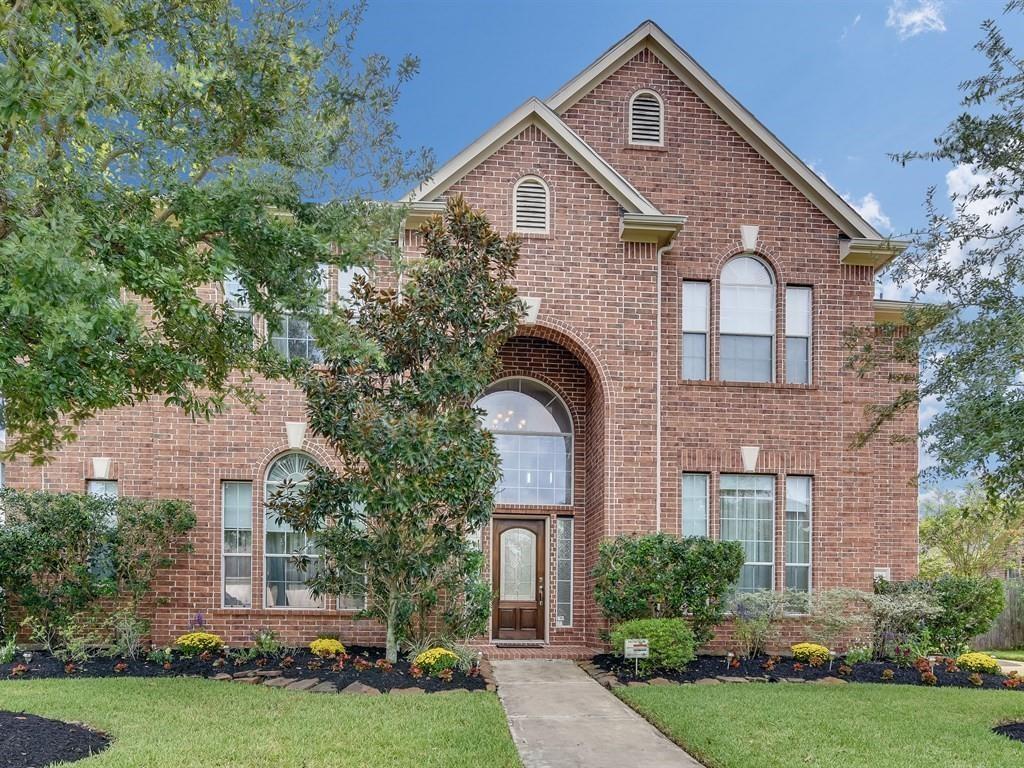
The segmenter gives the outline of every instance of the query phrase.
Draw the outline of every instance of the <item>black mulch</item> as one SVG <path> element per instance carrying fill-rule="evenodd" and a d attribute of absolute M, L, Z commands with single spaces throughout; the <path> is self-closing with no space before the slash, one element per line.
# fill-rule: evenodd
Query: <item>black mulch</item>
<path fill-rule="evenodd" d="M 59 762 L 70 762 L 84 759 L 101 751 L 109 745 L 110 739 L 105 735 L 77 725 L 26 714 L 0 711 L 0 768 L 40 768 Z"/>
<path fill-rule="evenodd" d="M 1024 743 L 1024 721 L 1002 725 L 992 729 L 996 733 Z"/>
<path fill-rule="evenodd" d="M 635 675 L 633 661 L 609 654 L 595 656 L 593 663 L 600 668 L 616 675 L 622 682 L 659 676 L 676 682 L 693 682 L 700 679 L 725 676 L 738 677 L 765 678 L 771 683 L 787 679 L 815 680 L 831 677 L 862 683 L 925 685 L 921 672 L 914 668 L 887 662 L 862 662 L 845 668 L 841 658 L 819 667 L 796 663 L 792 658 L 760 657 L 738 660 L 738 666 L 731 666 L 727 657 L 717 656 L 700 656 L 681 671 L 660 670 L 652 675 Z M 1007 679 L 1001 675 L 980 674 L 981 686 L 971 682 L 971 673 L 964 671 L 947 672 L 945 663 L 939 660 L 933 667 L 935 687 L 956 687 L 1010 690 L 1004 683 Z M 1024 682 L 1014 690 L 1024 691 Z"/>
<path fill-rule="evenodd" d="M 245 672 L 281 670 L 283 677 L 296 679 L 317 678 L 323 682 L 332 682 L 341 689 L 356 681 L 385 692 L 393 688 L 419 687 L 428 692 L 462 689 L 474 690 L 486 687 L 486 681 L 478 675 L 455 671 L 450 682 L 427 676 L 415 678 L 410 673 L 411 662 L 401 659 L 391 670 L 377 668 L 375 664 L 385 656 L 384 648 L 349 646 L 348 656 L 339 666 L 335 660 L 320 660 L 304 648 L 276 656 L 242 662 L 215 654 L 189 658 L 174 654 L 174 660 L 166 670 L 162 664 L 141 659 L 135 661 L 98 656 L 67 671 L 63 662 L 44 652 L 34 652 L 28 664 L 20 655 L 10 664 L 0 665 L 0 679 L 23 679 L 111 677 L 176 677 L 189 676 L 209 678 L 225 674 L 235 675 Z M 18 673 L 18 666 L 28 666 L 26 671 Z"/>

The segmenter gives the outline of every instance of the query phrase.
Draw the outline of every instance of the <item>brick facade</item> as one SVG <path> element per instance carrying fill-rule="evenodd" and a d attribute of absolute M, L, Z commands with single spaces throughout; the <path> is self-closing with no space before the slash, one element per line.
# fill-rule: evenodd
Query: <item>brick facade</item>
<path fill-rule="evenodd" d="M 512 230 L 512 188 L 525 174 L 541 177 L 550 189 L 551 221 L 547 235 L 524 235 L 517 284 L 521 295 L 540 301 L 539 314 L 503 351 L 503 376 L 528 376 L 549 385 L 568 405 L 574 424 L 574 502 L 568 507 L 499 507 L 495 514 L 548 519 L 548 574 L 555 575 L 555 519 L 574 517 L 572 628 L 555 627 L 553 579 L 547 592 L 547 642 L 563 645 L 597 644 L 604 625 L 591 598 L 591 573 L 600 541 L 620 533 L 681 532 L 681 474 L 689 471 L 709 474 L 710 535 L 719 533 L 719 474 L 743 472 L 739 446 L 760 446 L 757 472 L 775 476 L 775 587 L 782 588 L 784 487 L 787 473 L 813 477 L 812 585 L 816 589 L 838 586 L 869 588 L 876 568 L 889 568 L 894 579 L 914 576 L 917 561 L 916 442 L 890 440 L 916 434 L 916 416 L 906 413 L 862 450 L 850 446 L 864 420 L 864 406 L 895 393 L 885 370 L 863 379 L 845 369 L 844 333 L 873 321 L 874 268 L 842 263 L 840 227 L 723 120 L 655 54 L 645 46 L 564 110 L 559 117 L 663 213 L 686 215 L 686 224 L 664 254 L 654 242 L 624 242 L 620 236 L 621 205 L 539 125 L 529 125 L 447 186 L 443 195 L 462 194 L 503 232 Z M 199 611 L 233 643 L 243 642 L 254 628 L 271 627 L 290 641 L 306 641 L 318 632 L 334 632 L 348 642 L 379 642 L 380 628 L 336 610 L 221 609 L 220 486 L 224 480 L 251 480 L 254 490 L 253 603 L 262 606 L 262 518 L 258 504 L 270 460 L 287 450 L 285 421 L 305 421 L 302 397 L 286 384 L 262 383 L 265 400 L 256 415 L 237 409 L 208 423 L 193 423 L 176 410 L 154 403 L 104 414 L 82 429 L 80 438 L 43 469 L 17 464 L 7 467 L 10 486 L 83 491 L 94 456 L 110 456 L 122 495 L 187 498 L 199 517 L 191 554 L 181 557 L 153 603 L 154 635 L 161 642 L 183 630 L 190 614 Z M 739 225 L 759 226 L 756 254 L 772 267 L 777 288 L 776 379 L 782 381 L 784 286 L 799 285 L 813 288 L 813 376 L 811 385 L 729 383 L 719 380 L 718 309 L 719 277 L 725 261 L 742 251 Z M 683 279 L 711 283 L 710 379 L 699 383 L 681 379 L 680 297 Z M 638 89 L 654 90 L 664 101 L 664 146 L 639 147 L 628 144 L 628 103 Z M 302 448 L 319 461 L 332 461 L 321 445 L 308 440 Z M 407 232 L 406 252 L 418 252 L 418 238 Z"/>

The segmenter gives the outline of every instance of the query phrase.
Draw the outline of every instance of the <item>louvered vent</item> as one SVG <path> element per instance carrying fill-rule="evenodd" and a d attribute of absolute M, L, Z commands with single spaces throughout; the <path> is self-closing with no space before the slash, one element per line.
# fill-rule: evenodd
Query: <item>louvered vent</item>
<path fill-rule="evenodd" d="M 548 192 L 544 184 L 539 179 L 527 178 L 519 182 L 515 189 L 515 210 L 514 215 L 515 227 L 516 231 L 535 232 L 545 232 L 548 228 Z"/>
<path fill-rule="evenodd" d="M 630 123 L 630 142 L 634 144 L 645 144 L 660 145 L 662 141 L 662 104 L 658 97 L 651 93 L 638 93 L 631 102 Z"/>

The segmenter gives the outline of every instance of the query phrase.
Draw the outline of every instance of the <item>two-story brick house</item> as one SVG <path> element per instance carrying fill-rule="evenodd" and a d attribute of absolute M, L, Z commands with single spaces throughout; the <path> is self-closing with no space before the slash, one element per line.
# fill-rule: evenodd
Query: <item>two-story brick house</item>
<path fill-rule="evenodd" d="M 405 250 L 418 252 L 417 225 L 457 192 L 487 213 L 499 230 L 523 235 L 517 285 L 531 311 L 503 352 L 504 372 L 480 402 L 501 449 L 504 474 L 494 521 L 481 536 L 493 576 L 495 599 L 490 640 L 568 646 L 597 645 L 603 624 L 592 599 L 591 576 L 599 543 L 610 536 L 654 531 L 740 540 L 748 552 L 741 587 L 810 590 L 842 585 L 867 589 L 878 572 L 904 579 L 917 571 L 916 443 L 888 439 L 916 434 L 916 418 L 908 413 L 862 450 L 851 447 L 866 405 L 894 394 L 885 370 L 864 379 L 846 369 L 845 331 L 878 320 L 899 321 L 901 306 L 874 299 L 875 272 L 903 247 L 879 234 L 652 22 L 645 22 L 547 100 L 530 99 L 438 171 L 434 178 L 406 198 Z M 162 585 L 153 612 L 156 639 L 176 635 L 197 610 L 233 643 L 266 626 L 297 643 L 327 630 L 352 643 L 380 640 L 379 626 L 354 619 L 351 599 L 312 600 L 287 558 L 298 537 L 266 520 L 261 499 L 285 476 L 301 477 L 308 462 L 333 462 L 321 444 L 306 435 L 303 398 L 286 383 L 260 383 L 266 401 L 256 415 L 238 408 L 206 425 L 156 404 L 104 414 L 81 431 L 81 438 L 46 467 L 8 466 L 8 482 L 15 486 L 185 498 L 193 503 L 199 519 L 192 554 L 183 558 Z M 302 323 L 272 333 L 287 354 L 311 354 L 312 346 Z M 331 276 L 335 296 L 345 293 L 348 275 Z"/>

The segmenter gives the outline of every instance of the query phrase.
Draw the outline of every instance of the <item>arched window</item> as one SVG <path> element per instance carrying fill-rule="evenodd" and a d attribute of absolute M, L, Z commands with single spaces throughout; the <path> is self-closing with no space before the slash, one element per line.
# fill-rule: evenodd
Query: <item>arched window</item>
<path fill-rule="evenodd" d="M 664 112 L 663 103 L 659 95 L 652 91 L 645 90 L 635 93 L 630 101 L 629 110 L 629 143 L 638 145 L 661 146 L 664 140 L 663 119 Z"/>
<path fill-rule="evenodd" d="M 548 232 L 550 215 L 549 206 L 549 190 L 544 181 L 535 176 L 527 176 L 518 181 L 514 189 L 514 207 L 513 218 L 515 231 L 536 234 L 543 234 Z"/>
<path fill-rule="evenodd" d="M 318 572 L 321 554 L 313 538 L 283 522 L 277 522 L 273 513 L 268 509 L 265 516 L 265 606 L 272 608 L 323 608 L 323 599 L 313 597 L 305 581 Z M 278 458 L 269 467 L 265 481 L 265 501 L 278 495 L 294 493 L 307 485 L 314 462 L 308 455 L 300 453 L 289 453 Z M 292 561 L 299 554 L 309 559 L 306 569 L 301 569 Z"/>
<path fill-rule="evenodd" d="M 763 261 L 751 255 L 740 255 L 729 261 L 723 269 L 721 278 L 720 329 L 721 336 L 720 355 L 721 379 L 731 381 L 770 382 L 774 380 L 775 288 L 772 272 Z"/>
<path fill-rule="evenodd" d="M 525 378 L 510 378 L 494 383 L 476 405 L 484 411 L 483 425 L 494 434 L 497 448 L 501 457 L 502 480 L 496 494 L 496 501 L 503 504 L 571 505 L 572 491 L 572 475 L 573 429 L 570 414 L 558 395 L 537 381 Z"/>

